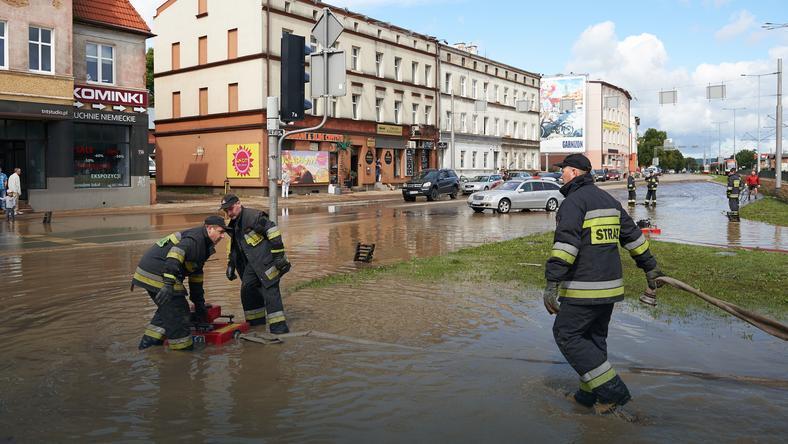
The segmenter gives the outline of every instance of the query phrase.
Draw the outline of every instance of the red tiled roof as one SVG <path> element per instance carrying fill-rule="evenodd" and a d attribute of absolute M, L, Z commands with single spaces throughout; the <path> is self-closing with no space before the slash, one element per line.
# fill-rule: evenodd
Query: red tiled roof
<path fill-rule="evenodd" d="M 103 24 L 151 35 L 151 31 L 144 20 L 130 3 L 129 0 L 73 0 L 73 13 L 75 20 L 83 20 L 89 22 Z"/>

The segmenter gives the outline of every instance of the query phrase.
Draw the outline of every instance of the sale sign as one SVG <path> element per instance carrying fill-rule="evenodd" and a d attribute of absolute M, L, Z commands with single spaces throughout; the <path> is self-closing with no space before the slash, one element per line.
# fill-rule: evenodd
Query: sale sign
<path fill-rule="evenodd" d="M 250 143 L 248 144 L 227 144 L 227 178 L 241 179 L 248 178 L 260 178 L 260 143 Z"/>

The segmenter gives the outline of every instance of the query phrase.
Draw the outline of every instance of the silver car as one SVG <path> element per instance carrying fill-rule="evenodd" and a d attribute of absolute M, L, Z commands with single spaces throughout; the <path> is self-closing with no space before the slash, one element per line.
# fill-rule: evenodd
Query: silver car
<path fill-rule="evenodd" d="M 556 211 L 565 197 L 560 192 L 560 186 L 554 181 L 534 179 L 532 180 L 513 180 L 505 182 L 495 190 L 484 191 L 473 193 L 467 200 L 468 205 L 477 213 L 489 210 L 500 213 L 507 213 L 511 210 L 526 209 L 544 209 L 548 211 Z"/>
<path fill-rule="evenodd" d="M 470 194 L 477 191 L 491 190 L 502 183 L 504 178 L 499 174 L 493 174 L 491 175 L 483 175 L 477 176 L 462 184 L 462 190 L 464 194 Z"/>

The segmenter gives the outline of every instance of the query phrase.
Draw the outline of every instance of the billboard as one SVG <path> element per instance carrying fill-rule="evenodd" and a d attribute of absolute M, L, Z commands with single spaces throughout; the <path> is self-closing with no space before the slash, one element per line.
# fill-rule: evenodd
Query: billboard
<path fill-rule="evenodd" d="M 540 151 L 544 153 L 576 153 L 585 151 L 586 95 L 586 76 L 561 76 L 563 77 L 542 78 L 540 96 L 541 141 Z"/>
<path fill-rule="evenodd" d="M 235 179 L 260 178 L 260 143 L 249 143 L 247 144 L 228 144 L 226 147 L 227 151 L 226 164 L 226 177 Z"/>
<path fill-rule="evenodd" d="M 284 150 L 282 153 L 282 172 L 289 174 L 291 184 L 308 184 L 329 183 L 329 152 L 325 151 L 296 151 Z"/>

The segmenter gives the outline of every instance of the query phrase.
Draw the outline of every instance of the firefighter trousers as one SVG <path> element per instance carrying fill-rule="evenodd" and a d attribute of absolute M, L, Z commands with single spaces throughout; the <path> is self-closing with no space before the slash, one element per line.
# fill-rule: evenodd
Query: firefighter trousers
<path fill-rule="evenodd" d="M 162 345 L 166 337 L 171 350 L 191 350 L 193 347 L 193 341 L 191 333 L 191 316 L 188 302 L 186 300 L 185 296 L 174 296 L 169 302 L 159 307 L 156 311 L 145 331 L 139 345 L 139 349 L 144 349 L 156 345 Z M 150 298 L 155 299 L 156 292 L 148 291 Z"/>
<path fill-rule="evenodd" d="M 582 404 L 590 406 L 597 402 L 623 405 L 631 399 L 628 389 L 607 360 L 607 345 L 608 327 L 614 304 L 588 305 L 578 305 L 563 302 L 553 324 L 553 332 L 556 343 L 564 356 L 580 377 L 580 388 L 575 396 L 576 400 Z"/>
<path fill-rule="evenodd" d="M 628 191 L 628 203 L 631 204 L 635 204 L 636 198 L 636 192 L 635 190 L 632 190 Z"/>
<path fill-rule="evenodd" d="M 279 285 L 278 283 L 268 288 L 264 287 L 251 266 L 246 265 L 241 273 L 242 286 L 241 287 L 241 299 L 244 311 L 246 321 L 253 325 L 262 325 L 267 322 L 272 333 L 286 333 L 289 331 L 287 327 Z"/>
<path fill-rule="evenodd" d="M 730 211 L 732 214 L 736 214 L 737 215 L 739 211 L 739 199 L 737 198 L 729 198 L 728 200 Z"/>
<path fill-rule="evenodd" d="M 656 204 L 656 190 L 654 189 L 648 189 L 647 192 L 645 199 L 645 203 L 648 204 L 649 202 L 653 204 Z"/>

